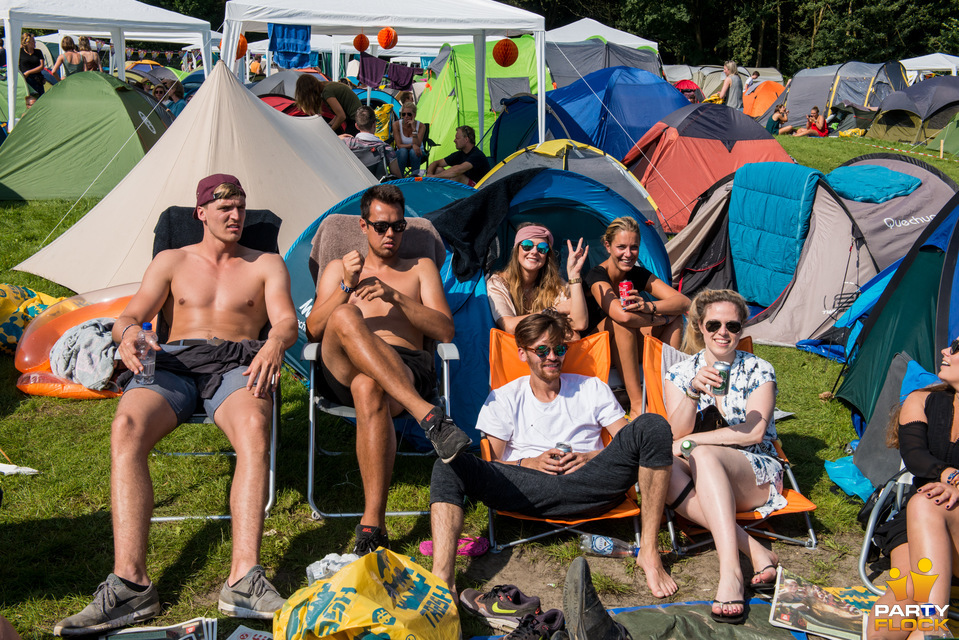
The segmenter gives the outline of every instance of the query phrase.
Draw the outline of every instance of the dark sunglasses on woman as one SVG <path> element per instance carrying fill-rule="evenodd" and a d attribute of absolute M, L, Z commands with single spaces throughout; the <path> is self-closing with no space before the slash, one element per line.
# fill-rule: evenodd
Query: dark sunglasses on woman
<path fill-rule="evenodd" d="M 718 320 L 709 320 L 704 323 L 705 329 L 710 333 L 716 333 L 724 324 Z M 742 323 L 738 321 L 729 321 L 725 323 L 727 331 L 731 334 L 739 334 L 742 329 Z"/>
<path fill-rule="evenodd" d="M 547 255 L 550 250 L 549 244 L 545 242 L 541 242 L 536 244 L 531 240 L 524 240 L 519 243 L 520 248 L 527 252 L 531 251 L 535 248 L 541 255 Z"/>

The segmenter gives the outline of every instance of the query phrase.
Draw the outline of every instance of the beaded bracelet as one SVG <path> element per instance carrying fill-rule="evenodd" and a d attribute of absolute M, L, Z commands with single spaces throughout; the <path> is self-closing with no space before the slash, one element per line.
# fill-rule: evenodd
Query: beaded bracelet
<path fill-rule="evenodd" d="M 959 469 L 952 471 L 946 480 L 946 483 L 955 486 L 959 483 Z"/>
<path fill-rule="evenodd" d="M 692 393 L 692 387 L 690 386 L 685 392 L 688 398 L 698 401 L 700 400 L 701 394 L 702 393 Z"/>

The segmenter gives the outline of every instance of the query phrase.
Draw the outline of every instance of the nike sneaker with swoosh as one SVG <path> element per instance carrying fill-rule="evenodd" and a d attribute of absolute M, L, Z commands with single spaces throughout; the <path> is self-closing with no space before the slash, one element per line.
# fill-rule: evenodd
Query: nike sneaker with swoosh
<path fill-rule="evenodd" d="M 115 629 L 156 617 L 160 612 L 158 593 L 153 582 L 142 592 L 135 591 L 127 586 L 119 577 L 112 573 L 97 588 L 93 601 L 79 613 L 60 621 L 54 628 L 54 635 L 60 636 L 83 635 Z"/>
<path fill-rule="evenodd" d="M 482 593 L 473 589 L 466 589 L 460 595 L 461 606 L 466 610 L 480 617 L 484 618 L 489 625 L 496 629 L 507 630 L 515 629 L 524 616 L 540 614 L 540 598 L 533 596 L 526 596 L 514 585 L 496 585 L 488 593 Z"/>

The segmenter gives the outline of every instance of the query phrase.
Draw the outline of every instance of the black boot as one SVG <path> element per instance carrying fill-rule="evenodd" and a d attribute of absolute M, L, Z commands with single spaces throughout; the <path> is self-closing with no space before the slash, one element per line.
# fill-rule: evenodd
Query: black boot
<path fill-rule="evenodd" d="M 564 588 L 564 612 L 566 620 L 566 629 L 571 640 L 631 640 L 631 636 L 622 625 L 614 621 L 608 613 L 599 598 L 593 585 L 588 564 L 585 558 L 580 556 L 574 559 L 567 573 Z"/>

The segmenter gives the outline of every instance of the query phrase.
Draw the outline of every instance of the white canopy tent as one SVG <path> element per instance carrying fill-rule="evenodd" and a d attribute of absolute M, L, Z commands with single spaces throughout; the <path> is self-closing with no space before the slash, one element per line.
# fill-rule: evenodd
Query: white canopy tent
<path fill-rule="evenodd" d="M 646 47 L 658 51 L 658 43 L 608 26 L 589 18 L 584 18 L 576 22 L 546 32 L 547 41 L 559 43 L 581 42 L 595 36 L 601 36 L 605 41 L 615 44 L 632 48 Z"/>
<path fill-rule="evenodd" d="M 932 54 L 906 59 L 900 61 L 907 73 L 907 79 L 910 84 L 914 82 L 919 74 L 924 71 L 932 71 L 947 72 L 954 76 L 957 75 L 957 69 L 959 69 L 959 56 L 950 55 L 944 53 L 938 52 Z"/>
<path fill-rule="evenodd" d="M 539 139 L 545 140 L 545 22 L 542 16 L 491 0 L 407 0 L 399 10 L 394 0 L 368 0 L 351 7 L 339 0 L 231 0 L 226 3 L 222 58 L 233 61 L 240 35 L 248 31 L 266 33 L 268 24 L 310 25 L 312 34 L 352 37 L 364 30 L 373 42 L 379 29 L 389 26 L 396 30 L 401 47 L 406 36 L 436 36 L 471 35 L 475 44 L 476 82 L 480 119 L 480 136 L 484 130 L 485 94 L 485 39 L 490 36 L 505 36 L 529 33 L 534 34 L 537 69 Z M 338 67 L 338 51 L 334 51 L 333 62 Z M 231 68 L 236 73 L 237 67 L 234 61 Z M 334 68 L 334 75 L 338 74 L 338 68 Z"/>
<path fill-rule="evenodd" d="M 14 113 L 20 49 L 18 45 L 24 27 L 48 29 L 63 29 L 101 31 L 108 31 L 117 51 L 125 51 L 126 32 L 196 33 L 201 46 L 205 70 L 213 64 L 210 49 L 210 26 L 208 22 L 132 0 L 0 0 L 0 17 L 3 21 L 6 39 L 9 44 L 7 59 L 7 77 L 12 79 L 8 84 L 8 113 Z M 124 79 L 123 65 L 119 65 L 119 78 Z M 14 123 L 12 117 L 8 126 L 11 131 Z"/>
<path fill-rule="evenodd" d="M 126 31 L 124 35 L 126 39 L 149 42 L 187 45 L 182 50 L 203 49 L 203 36 L 198 32 L 171 33 L 167 32 L 148 32 Z M 65 29 L 55 33 L 37 37 L 37 41 L 59 45 L 64 36 L 71 36 L 76 42 L 80 36 L 85 36 L 93 40 L 111 41 L 112 35 L 109 31 L 98 30 L 75 30 Z M 222 34 L 215 31 L 209 31 L 212 52 L 218 50 L 215 44 L 222 38 Z M 111 49 L 110 54 L 110 70 L 119 72 L 118 68 L 114 67 L 115 50 Z"/>

